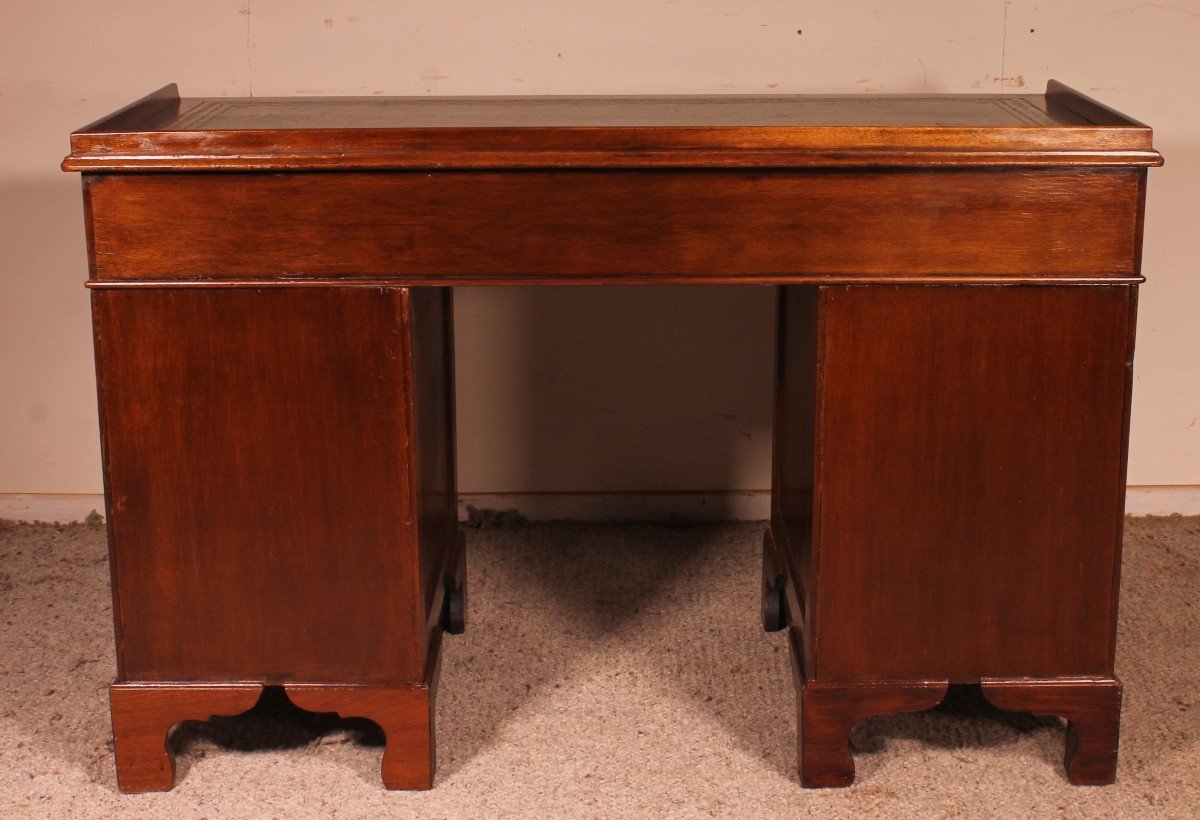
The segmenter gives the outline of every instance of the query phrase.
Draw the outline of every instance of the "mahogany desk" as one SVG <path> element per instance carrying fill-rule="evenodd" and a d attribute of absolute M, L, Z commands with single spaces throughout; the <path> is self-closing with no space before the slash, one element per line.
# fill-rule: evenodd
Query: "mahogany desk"
<path fill-rule="evenodd" d="M 382 779 L 389 788 L 429 788 L 434 768 L 433 710 L 442 634 L 463 628 L 464 554 L 456 523 L 451 287 L 489 285 L 738 283 L 776 286 L 779 306 L 772 515 L 764 546 L 763 625 L 789 629 L 799 702 L 800 768 L 806 786 L 845 786 L 854 778 L 847 733 L 863 717 L 933 708 L 951 683 L 979 683 L 995 705 L 1068 719 L 1067 770 L 1072 783 L 1111 783 L 1115 774 L 1121 693 L 1114 656 L 1134 324 L 1147 167 L 1160 164 L 1149 129 L 1055 82 L 1040 96 L 180 99 L 171 85 L 74 134 L 64 169 L 83 173 L 118 659 L 110 700 L 121 789 L 170 789 L 174 766 L 164 741 L 174 723 L 248 710 L 266 685 L 280 685 L 300 708 L 372 719 L 387 733 Z"/>

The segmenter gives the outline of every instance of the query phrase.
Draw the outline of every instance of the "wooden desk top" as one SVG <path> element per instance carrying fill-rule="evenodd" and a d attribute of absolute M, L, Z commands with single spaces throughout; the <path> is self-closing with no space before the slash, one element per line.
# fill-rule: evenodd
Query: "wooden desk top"
<path fill-rule="evenodd" d="M 681 167 L 713 168 L 882 166 L 889 167 L 1044 165 L 1159 165 L 1163 161 L 1152 145 L 1151 129 L 1052 80 L 1044 95 L 655 96 L 651 97 L 400 97 L 180 98 L 175 84 L 170 85 L 74 133 L 63 170 L 110 172 L 146 170 L 310 170 L 432 168 Z"/>

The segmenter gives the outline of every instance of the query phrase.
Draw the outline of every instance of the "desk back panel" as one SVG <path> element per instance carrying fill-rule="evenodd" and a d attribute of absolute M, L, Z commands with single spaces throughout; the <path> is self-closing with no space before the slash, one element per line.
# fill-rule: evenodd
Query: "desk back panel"
<path fill-rule="evenodd" d="M 85 176 L 93 247 L 93 278 L 105 282 L 234 282 L 386 280 L 404 284 L 439 284 L 925 281 L 1134 280 L 1143 169 L 1058 169 L 1023 170 L 589 171 L 118 174 Z"/>

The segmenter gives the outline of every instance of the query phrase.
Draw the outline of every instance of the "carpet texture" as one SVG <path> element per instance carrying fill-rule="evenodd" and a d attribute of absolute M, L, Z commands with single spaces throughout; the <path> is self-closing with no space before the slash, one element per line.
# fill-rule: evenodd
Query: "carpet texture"
<path fill-rule="evenodd" d="M 1200 802 L 1200 518 L 1129 519 L 1117 666 L 1126 692 L 1118 783 L 1108 788 L 1072 788 L 1061 771 L 1064 729 L 1059 721 L 993 711 L 971 688 L 954 689 L 948 703 L 929 713 L 867 720 L 852 733 L 859 782 L 846 790 L 804 791 L 797 779 L 793 693 L 784 634 L 764 634 L 757 623 L 761 523 L 684 526 L 551 524 L 468 532 L 471 611 L 467 634 L 446 639 L 438 712 L 439 767 L 433 792 L 384 792 L 377 777 L 382 738 L 372 723 L 301 713 L 271 689 L 251 714 L 177 728 L 178 783 L 171 794 L 121 796 L 115 788 L 106 697 L 114 662 L 103 529 L 88 525 L 0 524 L 0 815 L 48 817 L 247 817 L 736 816 L 740 817 L 993 816 L 1197 817 Z"/>

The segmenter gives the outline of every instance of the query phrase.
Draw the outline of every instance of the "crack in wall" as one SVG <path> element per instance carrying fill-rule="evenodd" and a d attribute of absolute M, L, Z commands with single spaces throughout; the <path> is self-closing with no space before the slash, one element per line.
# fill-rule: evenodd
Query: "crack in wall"
<path fill-rule="evenodd" d="M 248 72 L 248 80 L 249 96 L 253 98 L 253 68 L 252 59 L 251 20 L 252 12 L 250 0 L 248 0 L 238 13 L 245 17 L 246 33 L 246 52 Z"/>
<path fill-rule="evenodd" d="M 999 83 L 1002 91 L 1007 85 L 1006 66 L 1006 58 L 1008 13 L 1010 0 L 1003 0 L 1002 42 L 999 79 Z"/>

